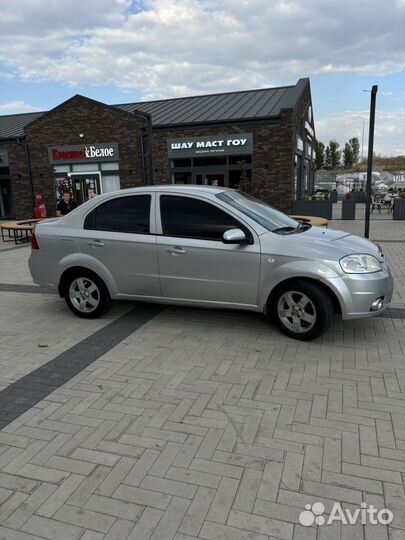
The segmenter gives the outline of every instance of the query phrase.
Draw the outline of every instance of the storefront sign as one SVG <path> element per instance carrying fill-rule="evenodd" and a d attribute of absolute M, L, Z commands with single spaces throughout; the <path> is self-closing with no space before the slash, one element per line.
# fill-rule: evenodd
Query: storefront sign
<path fill-rule="evenodd" d="M 66 163 L 91 162 L 106 161 L 117 161 L 119 157 L 118 143 L 102 143 L 100 144 L 80 145 L 48 147 L 48 151 L 49 161 L 51 164 Z"/>
<path fill-rule="evenodd" d="M 167 143 L 169 158 L 185 157 L 189 157 L 205 155 L 221 154 L 225 155 L 230 154 L 249 154 L 253 152 L 253 135 L 249 133 L 247 134 L 229 134 L 206 137 L 192 138 L 170 139 Z"/>
<path fill-rule="evenodd" d="M 0 168 L 3 167 L 8 167 L 9 165 L 8 158 L 8 154 L 6 149 L 1 147 L 0 148 Z"/>

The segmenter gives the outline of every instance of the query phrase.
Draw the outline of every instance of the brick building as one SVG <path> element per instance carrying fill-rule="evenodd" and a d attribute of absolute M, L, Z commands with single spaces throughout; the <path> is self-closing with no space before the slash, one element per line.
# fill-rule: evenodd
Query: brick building
<path fill-rule="evenodd" d="M 180 183 L 213 184 L 246 189 L 283 211 L 290 211 L 292 200 L 312 191 L 314 174 L 315 137 L 309 79 L 300 79 L 294 86 L 217 94 L 111 106 L 77 95 L 48 112 L 0 116 L 0 218 L 23 218 L 32 216 L 36 193 L 43 193 L 49 216 L 53 215 L 63 187 L 69 186 L 77 202 L 81 203 L 94 194 L 151 183 Z"/>

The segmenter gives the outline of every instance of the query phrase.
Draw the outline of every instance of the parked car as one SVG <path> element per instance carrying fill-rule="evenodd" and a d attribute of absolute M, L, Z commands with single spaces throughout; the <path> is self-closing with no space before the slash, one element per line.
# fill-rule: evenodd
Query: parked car
<path fill-rule="evenodd" d="M 88 201 L 63 218 L 46 220 L 37 225 L 33 234 L 29 267 L 35 283 L 56 288 L 74 314 L 84 318 L 94 318 L 105 312 L 113 299 L 123 299 L 204 307 L 245 309 L 265 313 L 289 336 L 301 340 L 310 340 L 323 334 L 331 324 L 335 313 L 340 313 L 343 319 L 355 319 L 379 314 L 390 304 L 393 288 L 393 280 L 389 268 L 379 247 L 371 242 L 338 230 L 323 229 L 295 221 L 267 204 L 239 191 L 213 186 L 160 185 L 129 189 L 101 195 Z"/>

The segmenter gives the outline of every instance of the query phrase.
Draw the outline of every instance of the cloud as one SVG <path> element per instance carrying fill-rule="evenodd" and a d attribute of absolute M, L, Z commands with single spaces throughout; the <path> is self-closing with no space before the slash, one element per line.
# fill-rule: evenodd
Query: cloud
<path fill-rule="evenodd" d="M 0 103 L 0 114 L 11 114 L 31 112 L 35 112 L 40 110 L 39 108 L 31 105 L 22 101 L 17 100 L 6 103 Z"/>
<path fill-rule="evenodd" d="M 364 124 L 363 157 L 367 158 L 368 145 L 369 111 L 347 111 L 342 113 L 327 115 L 316 122 L 316 134 L 318 139 L 326 144 L 332 139 L 338 141 L 342 147 L 351 137 L 358 137 L 360 144 L 362 143 L 363 131 L 363 122 Z M 377 110 L 375 122 L 374 152 L 386 156 L 390 156 L 405 155 L 405 115 L 403 111 L 386 112 Z"/>
<path fill-rule="evenodd" d="M 138 90 L 145 99 L 286 84 L 304 76 L 346 73 L 369 74 L 386 74 L 400 71 L 403 67 L 402 44 L 403 25 L 402 12 L 403 0 L 363 0 L 361 10 L 357 3 L 347 0 L 336 3 L 314 0 L 172 0 L 88 0 L 54 1 L 20 0 L 16 2 L 3 2 L 0 8 L 0 30 L 2 37 L 0 60 L 25 80 L 43 80 L 63 82 L 72 85 L 115 85 L 125 90 Z"/>

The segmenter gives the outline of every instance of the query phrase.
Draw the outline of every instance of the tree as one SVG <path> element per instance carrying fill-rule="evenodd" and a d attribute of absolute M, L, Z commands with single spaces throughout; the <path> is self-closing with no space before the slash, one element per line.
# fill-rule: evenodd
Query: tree
<path fill-rule="evenodd" d="M 359 159 L 360 150 L 360 146 L 359 141 L 357 137 L 354 137 L 349 140 L 349 143 L 351 147 L 353 158 L 353 165 L 357 163 Z"/>
<path fill-rule="evenodd" d="M 325 150 L 325 160 L 324 165 L 325 169 L 329 170 L 332 168 L 331 161 L 331 154 L 329 146 L 327 146 Z"/>
<path fill-rule="evenodd" d="M 341 151 L 339 150 L 340 146 L 336 141 L 332 140 L 329 143 L 330 157 L 330 161 L 331 169 L 335 169 L 339 168 L 340 164 L 341 156 Z"/>
<path fill-rule="evenodd" d="M 350 143 L 346 142 L 344 147 L 343 154 L 343 167 L 346 169 L 351 169 L 354 163 L 354 158 L 353 151 L 352 147 Z"/>
<path fill-rule="evenodd" d="M 322 142 L 318 141 L 316 143 L 316 157 L 315 161 L 316 169 L 317 170 L 321 169 L 325 167 L 325 146 Z"/>

